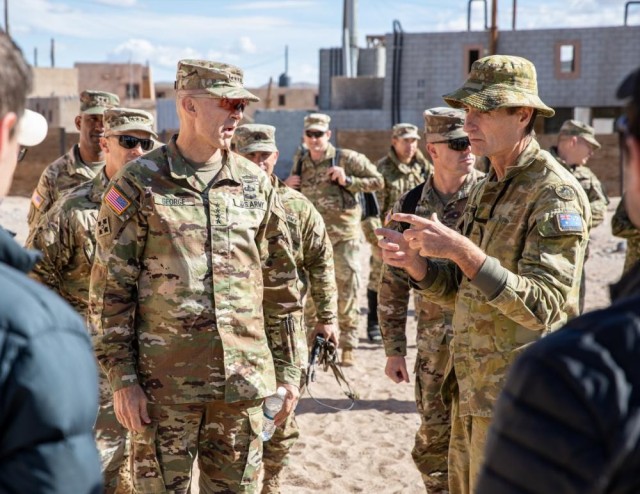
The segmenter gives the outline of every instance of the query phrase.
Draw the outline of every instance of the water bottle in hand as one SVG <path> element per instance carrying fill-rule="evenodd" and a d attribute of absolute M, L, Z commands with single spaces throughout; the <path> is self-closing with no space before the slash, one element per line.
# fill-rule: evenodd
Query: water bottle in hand
<path fill-rule="evenodd" d="M 287 390 L 283 387 L 278 387 L 276 393 L 276 394 L 269 396 L 265 398 L 263 408 L 264 416 L 263 429 L 261 435 L 263 441 L 267 441 L 271 438 L 275 431 L 276 427 L 274 420 L 275 417 L 282 407 L 287 393 Z"/>

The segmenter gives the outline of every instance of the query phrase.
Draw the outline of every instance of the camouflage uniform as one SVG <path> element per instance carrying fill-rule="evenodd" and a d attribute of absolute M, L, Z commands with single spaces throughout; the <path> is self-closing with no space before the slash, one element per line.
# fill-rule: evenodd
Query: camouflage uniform
<path fill-rule="evenodd" d="M 461 221 L 461 231 L 488 256 L 473 280 L 466 278 L 454 262 L 429 259 L 426 277 L 418 285 L 430 300 L 454 310 L 452 323 L 454 334 L 450 349 L 452 353 L 445 375 L 443 397 L 452 399 L 452 435 L 449 453 L 449 482 L 451 494 L 473 492 L 483 454 L 485 441 L 494 403 L 503 386 L 508 369 L 523 347 L 559 327 L 578 313 L 579 280 L 591 222 L 591 214 L 587 197 L 572 175 L 540 148 L 536 140 L 528 136 L 528 143 L 513 165 L 506 167 L 504 176 L 499 180 L 494 169 L 471 192 Z M 458 108 L 468 105 L 482 112 L 512 106 L 535 108 L 541 116 L 550 117 L 555 113 L 538 98 L 535 68 L 528 60 L 512 56 L 497 55 L 482 58 L 474 63 L 468 78 L 463 87 L 443 97 L 450 105 Z"/>
<path fill-rule="evenodd" d="M 324 324 L 335 324 L 337 311 L 337 290 L 335 282 L 332 248 L 322 217 L 304 195 L 288 186 L 272 174 L 272 181 L 286 213 L 298 275 L 300 293 L 304 299 L 308 289 L 317 309 L 319 321 Z M 263 461 L 265 471 L 263 493 L 279 492 L 279 474 L 289 461 L 289 452 L 301 434 L 293 413 L 276 430 L 270 440 L 263 445 Z M 275 127 L 266 125 L 254 124 L 245 124 L 237 128 L 234 138 L 238 153 L 245 155 L 254 152 L 277 152 L 275 141 Z M 308 354 L 306 345 L 296 350 L 301 354 Z M 307 333 L 314 330 L 311 326 L 307 326 Z"/>
<path fill-rule="evenodd" d="M 334 164 L 344 168 L 347 176 L 351 178 L 351 183 L 343 188 L 331 182 L 327 176 L 327 172 L 336 154 L 336 150 L 330 143 L 324 157 L 319 163 L 314 163 L 308 153 L 301 161 L 301 181 L 300 190 L 311 202 L 321 215 L 332 243 L 338 293 L 338 318 L 340 329 L 340 345 L 344 350 L 357 348 L 359 315 L 357 296 L 360 281 L 359 268 L 361 207 L 353 195 L 359 192 L 369 192 L 379 190 L 383 185 L 383 178 L 376 170 L 374 165 L 362 154 L 346 149 L 341 149 L 339 162 Z M 315 318 L 312 311 L 305 310 L 306 325 L 315 326 Z"/>
<path fill-rule="evenodd" d="M 54 161 L 45 168 L 32 195 L 28 217 L 29 230 L 32 231 L 38 223 L 40 216 L 46 212 L 64 192 L 93 179 L 105 164 L 101 162 L 89 164 L 83 162 L 80 155 L 79 145 L 74 145 L 67 153 Z M 88 90 L 81 93 L 80 98 L 80 113 L 89 115 L 98 114 L 103 114 L 106 109 L 120 105 L 118 95 L 105 92 Z"/>
<path fill-rule="evenodd" d="M 301 323 L 300 295 L 285 212 L 267 176 L 246 159 L 224 151 L 221 170 L 207 186 L 176 149 L 175 138 L 168 144 L 131 163 L 113 178 L 100 210 L 97 229 L 97 251 L 91 278 L 91 316 L 100 333 L 95 345 L 101 364 L 106 368 L 113 391 L 139 382 L 149 399 L 152 424 L 141 434 L 133 433 L 132 450 L 136 464 L 135 487 L 141 492 L 158 492 L 165 488 L 184 493 L 189 486 L 192 456 L 198 450 L 201 474 L 201 493 L 222 490 L 253 491 L 261 465 L 262 445 L 259 435 L 262 423 L 261 399 L 275 392 L 276 382 L 299 385 L 306 357 L 296 350 L 306 342 Z"/>
<path fill-rule="evenodd" d="M 451 310 L 445 311 L 419 294 L 416 298 L 417 332 L 417 357 L 415 366 L 416 380 L 416 401 L 422 424 L 416 434 L 415 445 L 412 454 L 415 462 L 424 479 L 427 489 L 447 490 L 447 455 L 450 433 L 450 411 L 443 403 L 440 394 L 444 371 L 449 357 L 448 345 L 451 339 Z M 378 311 L 386 356 L 407 356 L 406 320 L 411 288 L 408 276 L 404 270 L 383 265 L 379 294 Z M 425 184 L 417 186 L 423 189 L 415 211 L 416 216 L 428 218 L 435 212 L 446 226 L 454 229 L 462 214 L 470 190 L 484 174 L 474 169 L 467 177 L 461 189 L 444 204 L 433 188 L 433 176 Z M 402 212 L 406 194 L 393 206 L 393 212 Z M 392 220 L 386 227 L 402 232 L 401 225 Z"/>
<path fill-rule="evenodd" d="M 612 235 L 626 239 L 627 245 L 623 273 L 627 273 L 631 267 L 637 263 L 640 258 L 640 232 L 636 226 L 631 222 L 626 211 L 624 197 L 623 195 L 612 218 L 611 223 Z"/>

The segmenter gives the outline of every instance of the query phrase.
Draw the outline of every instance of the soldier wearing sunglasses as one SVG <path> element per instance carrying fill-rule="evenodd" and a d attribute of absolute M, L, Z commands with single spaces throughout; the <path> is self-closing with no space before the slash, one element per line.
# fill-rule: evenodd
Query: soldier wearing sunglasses
<path fill-rule="evenodd" d="M 415 382 L 417 406 L 421 419 L 412 454 L 416 466 L 421 473 L 427 492 L 447 491 L 447 457 L 450 434 L 450 411 L 443 403 L 440 391 L 449 354 L 448 348 L 452 335 L 450 310 L 444 309 L 418 294 L 415 300 L 417 319 L 417 358 L 415 368 Z M 465 115 L 463 111 L 450 108 L 432 108 L 424 112 L 426 148 L 432 160 L 432 170 L 426 181 L 400 197 L 389 211 L 389 216 L 394 212 L 408 212 L 427 219 L 435 212 L 447 227 L 454 229 L 461 217 L 471 189 L 485 174 L 474 168 L 475 160 L 467 134 L 463 129 Z M 405 359 L 407 351 L 406 321 L 411 289 L 408 274 L 401 269 L 383 265 L 379 289 L 379 317 L 387 361 L 385 373 L 394 383 L 411 382 Z M 406 226 L 391 220 L 384 227 L 401 233 Z"/>
<path fill-rule="evenodd" d="M 103 115 L 105 110 L 119 105 L 119 99 L 117 95 L 106 92 L 94 90 L 85 90 L 80 95 L 80 112 L 75 118 L 75 125 L 79 133 L 79 142 L 75 145 L 64 155 L 54 161 L 45 168 L 32 195 L 28 217 L 29 231 L 33 230 L 36 226 L 40 216 L 46 212 L 60 196 L 63 192 L 93 179 L 104 166 L 104 154 L 99 141 L 104 135 Z"/>
<path fill-rule="evenodd" d="M 182 60 L 178 62 L 175 88 L 180 130 L 168 143 L 129 163 L 113 177 L 103 197 L 96 228 L 97 245 L 90 286 L 90 311 L 98 359 L 109 375 L 117 420 L 130 431 L 135 492 L 187 492 L 190 488 L 193 459 L 197 456 L 200 469 L 200 492 L 254 492 L 261 467 L 262 449 L 262 401 L 282 385 L 288 392 L 275 424 L 281 424 L 296 405 L 305 357 L 297 349 L 306 347 L 296 266 L 285 212 L 269 177 L 254 164 L 229 149 L 247 103 L 259 99 L 243 87 L 243 71 L 236 66 L 205 60 Z M 115 137 L 106 138 L 119 148 L 132 142 Z"/>
<path fill-rule="evenodd" d="M 90 274 L 95 251 L 97 219 L 102 197 L 111 178 L 130 161 L 141 156 L 153 147 L 153 139 L 158 136 L 153 129 L 153 116 L 145 111 L 125 108 L 106 109 L 103 117 L 105 135 L 100 141 L 105 157 L 105 166 L 92 180 L 69 190 L 41 217 L 27 240 L 27 246 L 42 251 L 43 257 L 35 267 L 31 275 L 57 292 L 71 304 L 79 314 L 88 319 L 89 289 Z M 100 407 L 95 426 L 96 441 L 100 453 L 106 493 L 124 493 L 133 491 L 128 466 L 127 430 L 117 421 L 114 411 L 112 394 L 106 375 L 100 374 Z"/>
<path fill-rule="evenodd" d="M 495 55 L 483 58 L 473 63 L 469 76 L 461 88 L 443 97 L 449 105 L 466 111 L 465 126 L 473 153 L 488 158 L 490 171 L 471 191 L 457 231 L 447 228 L 435 214 L 429 220 L 416 215 L 397 213 L 391 219 L 412 225 L 401 235 L 396 232 L 380 241 L 385 263 L 406 269 L 414 285 L 431 301 L 453 309 L 451 355 L 444 378 L 443 396 L 451 405 L 451 438 L 449 452 L 449 490 L 451 494 L 466 494 L 474 492 L 495 401 L 504 384 L 508 369 L 524 346 L 561 327 L 568 319 L 577 316 L 581 272 L 591 223 L 591 213 L 587 197 L 572 175 L 539 146 L 532 133 L 536 115 L 551 117 L 555 113 L 538 96 L 535 66 L 530 61 L 516 56 Z"/>

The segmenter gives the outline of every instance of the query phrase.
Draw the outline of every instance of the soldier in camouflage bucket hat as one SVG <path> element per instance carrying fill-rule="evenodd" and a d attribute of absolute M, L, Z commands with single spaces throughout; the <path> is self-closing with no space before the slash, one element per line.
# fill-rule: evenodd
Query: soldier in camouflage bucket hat
<path fill-rule="evenodd" d="M 432 302 L 453 308 L 451 358 L 445 374 L 442 390 L 444 399 L 451 404 L 451 438 L 449 452 L 449 490 L 451 494 L 467 494 L 476 490 L 477 473 L 483 460 L 486 436 L 497 396 L 504 384 L 507 372 L 521 348 L 558 328 L 568 319 L 578 314 L 580 281 L 591 222 L 591 210 L 586 195 L 573 176 L 540 147 L 532 133 L 536 113 L 549 117 L 554 112 L 538 99 L 535 67 L 523 58 L 499 55 L 483 58 L 474 63 L 468 79 L 461 89 L 445 96 L 447 102 L 466 111 L 464 130 L 468 135 L 472 153 L 485 157 L 490 165 L 489 173 L 471 191 L 457 230 L 444 229 L 439 219 L 399 213 L 392 215 L 392 219 L 412 225 L 401 238 L 381 243 L 384 260 L 393 266 L 405 268 L 422 294 Z"/>
<path fill-rule="evenodd" d="M 479 59 L 473 63 L 468 78 L 460 89 L 443 96 L 446 102 L 454 108 L 463 108 L 466 104 L 482 111 L 489 111 L 504 107 L 516 107 L 525 106 L 537 109 L 539 114 L 545 117 L 551 117 L 556 113 L 553 109 L 545 105 L 538 95 L 537 83 L 535 66 L 529 61 L 520 57 L 501 55 L 494 55 Z"/>

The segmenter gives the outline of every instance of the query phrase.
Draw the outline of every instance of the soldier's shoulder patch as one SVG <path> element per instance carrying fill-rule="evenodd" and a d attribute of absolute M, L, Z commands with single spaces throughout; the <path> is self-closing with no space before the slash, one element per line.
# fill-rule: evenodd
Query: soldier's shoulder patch
<path fill-rule="evenodd" d="M 564 232 L 582 232 L 583 228 L 583 224 L 581 215 L 577 213 L 573 212 L 565 212 L 563 213 L 558 213 L 556 216 L 557 220 L 557 224 L 559 231 Z"/>
<path fill-rule="evenodd" d="M 109 216 L 105 216 L 98 220 L 97 225 L 97 234 L 99 237 L 110 234 L 111 233 L 109 221 Z"/>
<path fill-rule="evenodd" d="M 39 210 L 45 201 L 44 197 L 39 193 L 37 189 L 35 189 L 32 195 L 31 200 L 31 201 L 35 208 Z"/>
<path fill-rule="evenodd" d="M 555 186 L 555 192 L 558 197 L 566 201 L 570 201 L 576 199 L 576 191 L 570 186 L 565 184 L 562 184 Z"/>
<path fill-rule="evenodd" d="M 116 214 L 121 215 L 131 206 L 131 201 L 118 189 L 116 185 L 111 185 L 104 197 L 104 201 Z"/>

